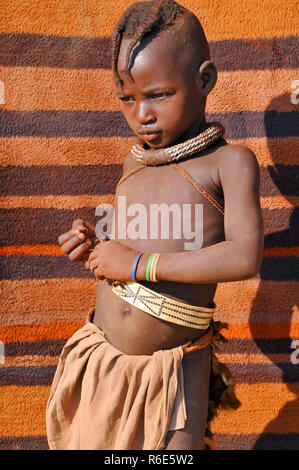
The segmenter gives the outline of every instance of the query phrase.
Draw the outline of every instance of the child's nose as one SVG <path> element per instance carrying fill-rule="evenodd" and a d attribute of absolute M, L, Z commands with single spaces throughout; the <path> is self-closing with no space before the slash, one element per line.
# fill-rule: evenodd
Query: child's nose
<path fill-rule="evenodd" d="M 150 102 L 146 101 L 143 101 L 138 104 L 137 109 L 137 118 L 140 124 L 145 125 L 143 124 L 148 124 L 152 122 L 155 122 L 156 119 Z"/>

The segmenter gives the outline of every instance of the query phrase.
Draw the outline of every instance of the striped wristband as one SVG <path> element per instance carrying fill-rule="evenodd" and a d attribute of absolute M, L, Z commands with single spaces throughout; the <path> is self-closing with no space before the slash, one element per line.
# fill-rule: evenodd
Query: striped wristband
<path fill-rule="evenodd" d="M 156 268 L 158 260 L 160 256 L 160 254 L 154 253 L 156 254 L 151 254 L 149 258 L 146 270 L 146 279 L 147 281 L 158 282 L 157 278 L 156 277 Z"/>

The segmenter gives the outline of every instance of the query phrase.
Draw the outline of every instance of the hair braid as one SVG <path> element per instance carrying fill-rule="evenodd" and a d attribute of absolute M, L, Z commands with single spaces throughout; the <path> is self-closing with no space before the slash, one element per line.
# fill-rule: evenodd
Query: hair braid
<path fill-rule="evenodd" d="M 138 2 L 132 5 L 128 9 L 124 14 L 115 28 L 112 38 L 112 64 L 115 80 L 119 83 L 119 78 L 117 70 L 117 62 L 121 41 L 124 36 L 133 39 L 126 52 L 125 69 L 125 74 L 129 77 L 130 60 L 133 49 L 140 40 L 147 34 L 154 31 L 158 32 L 172 24 L 178 14 L 183 11 L 181 6 L 173 0 L 155 0 L 147 2 Z"/>
<path fill-rule="evenodd" d="M 123 15 L 121 19 L 116 26 L 113 32 L 112 39 L 112 64 L 114 75 L 116 80 L 119 81 L 119 79 L 117 71 L 117 62 L 120 45 L 122 36 L 122 31 L 124 30 L 127 19 L 128 19 L 134 10 L 134 4 L 132 4 Z"/>
<path fill-rule="evenodd" d="M 125 68 L 128 72 L 129 66 L 129 64 L 131 53 L 133 49 L 139 40 L 149 31 L 150 31 L 154 23 L 157 19 L 158 15 L 163 3 L 164 3 L 164 0 L 158 0 L 154 2 L 153 2 L 150 10 L 146 20 L 144 24 L 139 26 L 136 31 L 136 35 L 134 36 L 134 40 L 130 45 L 127 50 L 125 65 Z"/>

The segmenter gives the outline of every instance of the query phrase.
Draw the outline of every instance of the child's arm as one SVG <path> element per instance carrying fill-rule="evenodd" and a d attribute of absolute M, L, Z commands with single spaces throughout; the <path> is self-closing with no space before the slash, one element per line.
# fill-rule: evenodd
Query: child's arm
<path fill-rule="evenodd" d="M 196 251 L 186 251 L 178 253 L 166 253 L 161 256 L 157 268 L 157 279 L 177 282 L 196 283 L 206 283 L 234 281 L 253 277 L 259 272 L 262 260 L 264 239 L 262 215 L 259 198 L 259 169 L 256 157 L 249 149 L 243 146 L 234 146 L 230 154 L 219 167 L 219 175 L 222 185 L 225 203 L 224 227 L 225 233 L 225 241 L 210 246 Z M 140 267 L 140 274 L 143 279 L 145 259 Z"/>
<path fill-rule="evenodd" d="M 219 174 L 222 184 L 225 202 L 225 214 L 224 219 L 225 241 L 198 250 L 175 253 L 164 253 L 160 256 L 157 267 L 157 279 L 166 281 L 189 283 L 211 283 L 235 281 L 252 277 L 258 273 L 261 265 L 263 252 L 263 224 L 259 198 L 259 167 L 255 156 L 248 148 L 241 146 L 234 146 L 231 152 L 219 168 Z M 130 280 L 132 264 L 138 252 L 112 240 L 98 246 L 89 257 L 88 267 L 97 275 L 117 280 Z M 146 267 L 150 254 L 144 254 L 139 261 L 136 276 L 136 280 L 145 280 Z"/>

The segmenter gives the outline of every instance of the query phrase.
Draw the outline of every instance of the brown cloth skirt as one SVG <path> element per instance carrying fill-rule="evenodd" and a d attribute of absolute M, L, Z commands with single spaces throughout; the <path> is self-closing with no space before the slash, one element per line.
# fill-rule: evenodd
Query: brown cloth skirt
<path fill-rule="evenodd" d="M 68 340 L 61 353 L 53 381 L 47 406 L 46 415 L 47 436 L 50 449 L 59 450 L 163 450 L 168 430 L 184 429 L 186 415 L 182 360 L 183 356 L 210 344 L 212 348 L 209 406 L 209 412 L 205 440 L 205 449 L 215 448 L 209 426 L 211 420 L 217 412 L 218 408 L 237 408 L 240 404 L 234 393 L 234 381 L 226 366 L 218 361 L 215 354 L 216 340 L 225 340 L 219 331 L 225 324 L 212 321 L 209 331 L 198 340 L 172 349 L 155 351 L 152 355 L 127 355 L 116 348 L 105 338 L 105 333 L 92 323 L 88 323 L 81 328 Z"/>

